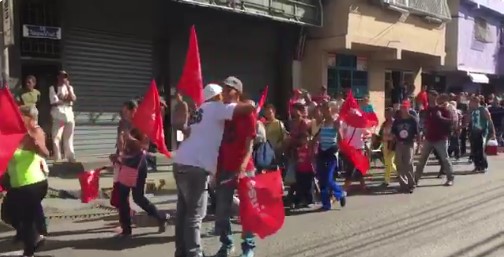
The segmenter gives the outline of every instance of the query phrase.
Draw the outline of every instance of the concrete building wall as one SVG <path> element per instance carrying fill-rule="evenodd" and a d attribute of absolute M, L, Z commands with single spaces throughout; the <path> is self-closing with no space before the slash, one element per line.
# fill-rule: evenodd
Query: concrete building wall
<path fill-rule="evenodd" d="M 459 9 L 458 26 L 458 33 L 457 70 L 489 74 L 497 74 L 497 65 L 500 57 L 499 53 L 500 47 L 500 29 L 501 23 L 498 17 L 491 15 L 487 12 L 483 12 L 465 4 L 461 4 Z M 489 30 L 493 40 L 489 43 L 485 43 L 477 41 L 474 36 L 475 24 L 475 19 L 477 17 L 485 19 Z"/>
<path fill-rule="evenodd" d="M 350 54 L 367 58 L 368 88 L 370 99 L 380 119 L 382 119 L 385 106 L 385 70 L 400 70 L 414 72 L 415 76 L 414 82 L 416 93 L 421 87 L 421 75 L 423 67 L 436 67 L 444 63 L 445 54 L 445 39 L 446 25 L 428 23 L 425 19 L 411 15 L 404 20 L 399 13 L 371 4 L 365 0 L 339 0 L 337 1 L 329 1 L 324 7 L 324 27 L 311 30 L 310 32 L 302 62 L 302 87 L 312 91 L 327 83 L 328 55 L 333 54 Z"/>

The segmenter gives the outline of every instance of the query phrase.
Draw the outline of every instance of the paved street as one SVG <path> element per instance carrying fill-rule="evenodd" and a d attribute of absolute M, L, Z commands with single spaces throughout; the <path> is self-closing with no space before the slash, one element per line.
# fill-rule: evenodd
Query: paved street
<path fill-rule="evenodd" d="M 448 188 L 441 186 L 444 181 L 436 178 L 438 166 L 429 166 L 419 188 L 413 195 L 397 194 L 372 190 L 371 194 L 351 196 L 345 209 L 336 208 L 332 211 L 324 213 L 295 213 L 287 218 L 284 227 L 277 235 L 258 242 L 257 256 L 265 257 L 270 256 L 284 257 L 311 256 L 394 257 L 413 257 L 504 256 L 504 173 L 500 167 L 504 167 L 504 158 L 494 157 L 491 161 L 491 169 L 487 175 L 469 173 L 473 166 L 461 164 L 455 166 L 457 175 L 454 187 Z M 139 227 L 134 230 L 135 237 L 127 241 L 111 239 L 116 223 L 116 217 L 76 222 L 53 220 L 50 224 L 51 237 L 44 249 L 38 256 L 81 257 L 98 256 L 103 257 L 128 256 L 173 256 L 174 248 L 174 232 L 171 226 L 164 235 L 155 235 L 157 229 L 145 217 L 140 217 L 137 221 Z M 0 250 L 4 255 L 11 251 L 20 250 L 10 244 L 12 232 L 0 233 Z M 218 237 L 205 237 L 204 244 L 208 254 L 214 254 L 218 247 Z M 204 232 L 211 231 L 212 222 L 205 222 Z M 163 205 L 162 209 L 170 209 L 174 207 L 173 203 Z M 381 181 L 371 181 L 370 185 L 378 185 Z"/>

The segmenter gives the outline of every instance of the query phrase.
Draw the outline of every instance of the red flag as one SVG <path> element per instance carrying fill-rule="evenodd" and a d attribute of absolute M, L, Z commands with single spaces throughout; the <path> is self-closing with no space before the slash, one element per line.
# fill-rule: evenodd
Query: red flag
<path fill-rule="evenodd" d="M 367 128 L 374 127 L 378 125 L 378 119 L 375 113 L 367 113 L 362 111 L 353 95 L 351 91 L 350 91 L 340 111 L 340 119 L 349 125 L 356 128 Z"/>
<path fill-rule="evenodd" d="M 197 35 L 195 30 L 195 26 L 193 25 L 190 31 L 189 43 L 189 47 L 187 52 L 185 64 L 181 77 L 177 86 L 177 88 L 181 94 L 191 98 L 198 107 L 203 103 L 204 99 L 203 92 L 203 84 L 199 51 L 198 44 Z"/>
<path fill-rule="evenodd" d="M 27 131 L 16 103 L 7 86 L 2 87 L 0 85 L 0 112 L 2 116 L 2 120 L 0 123 L 0 140 L 1 144 L 0 151 L 0 178 L 5 172 L 9 162 Z"/>
<path fill-rule="evenodd" d="M 263 91 L 260 99 L 258 103 L 257 110 L 257 114 L 259 114 L 266 101 L 269 89 L 269 88 L 268 84 Z"/>
<path fill-rule="evenodd" d="M 346 139 L 342 139 L 339 144 L 340 151 L 353 163 L 356 169 L 360 171 L 363 175 L 365 175 L 369 169 L 370 166 L 368 158 L 364 155 L 362 151 L 353 147 L 349 145 L 350 140 Z"/>
<path fill-rule="evenodd" d="M 79 180 L 81 188 L 81 202 L 84 203 L 88 203 L 93 200 L 99 197 L 99 190 L 100 188 L 99 183 L 100 175 L 100 171 L 104 169 L 104 167 L 98 169 L 89 171 L 85 171 L 79 174 Z"/>
<path fill-rule="evenodd" d="M 238 191 L 240 202 L 240 219 L 242 224 L 243 230 L 256 234 L 262 239 L 267 236 L 275 234 L 283 225 L 285 218 L 285 214 L 283 202 L 282 180 L 280 171 L 275 171 L 257 175 L 252 178 L 246 178 L 240 179 L 238 186 Z"/>
<path fill-rule="evenodd" d="M 133 123 L 134 127 L 138 128 L 141 132 L 147 135 L 150 139 L 157 147 L 159 152 L 160 152 L 170 159 L 171 155 L 167 148 L 165 141 L 164 131 L 163 124 L 163 118 L 161 112 L 161 104 L 159 95 L 156 83 L 153 79 L 149 89 L 144 96 L 133 118 Z"/>

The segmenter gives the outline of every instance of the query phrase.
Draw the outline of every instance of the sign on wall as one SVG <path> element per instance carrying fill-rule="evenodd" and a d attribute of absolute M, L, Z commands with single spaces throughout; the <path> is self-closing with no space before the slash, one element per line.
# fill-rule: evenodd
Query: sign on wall
<path fill-rule="evenodd" d="M 336 55 L 334 54 L 329 54 L 328 57 L 327 62 L 327 66 L 328 68 L 332 68 L 336 67 Z"/>
<path fill-rule="evenodd" d="M 30 38 L 52 39 L 53 40 L 61 40 L 61 28 L 59 27 L 42 26 L 32 25 L 25 25 L 27 24 L 23 25 L 23 37 Z"/>
<path fill-rule="evenodd" d="M 366 57 L 357 57 L 356 69 L 359 71 L 367 71 L 367 64 L 368 62 Z"/>
<path fill-rule="evenodd" d="M 4 0 L 2 1 L 3 23 L 4 45 L 9 46 L 14 45 L 14 30 L 13 25 L 14 27 L 13 12 L 13 0 Z"/>

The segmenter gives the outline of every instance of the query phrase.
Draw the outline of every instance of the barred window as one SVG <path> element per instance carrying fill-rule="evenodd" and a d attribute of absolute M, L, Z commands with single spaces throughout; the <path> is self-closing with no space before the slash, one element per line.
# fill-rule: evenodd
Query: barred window
<path fill-rule="evenodd" d="M 474 20 L 474 38 L 478 41 L 485 43 L 490 43 L 494 42 L 494 38 L 492 34 L 489 26 L 487 22 L 484 18 L 479 17 L 475 17 Z"/>

